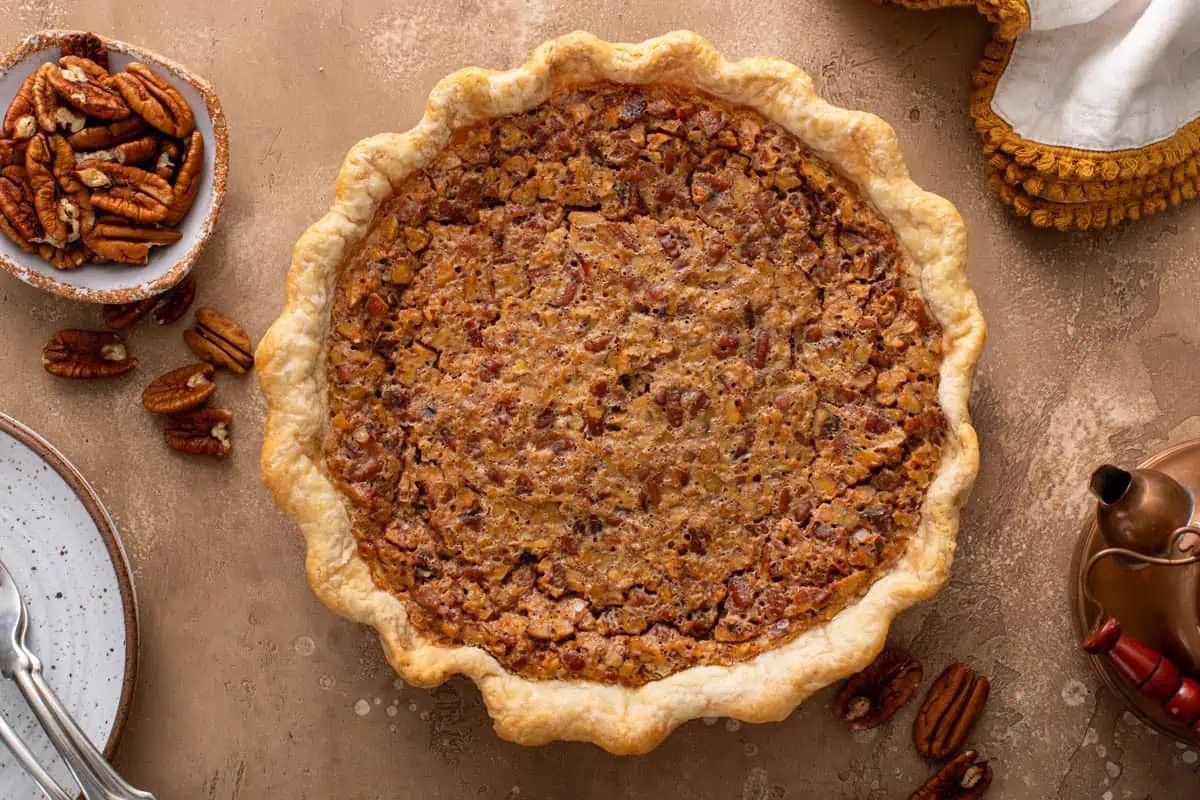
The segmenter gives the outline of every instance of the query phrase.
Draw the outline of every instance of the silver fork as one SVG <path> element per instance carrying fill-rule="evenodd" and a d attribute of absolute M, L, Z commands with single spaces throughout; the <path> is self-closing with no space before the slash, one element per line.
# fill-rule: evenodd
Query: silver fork
<path fill-rule="evenodd" d="M 64 707 L 43 676 L 41 661 L 26 647 L 25 640 L 28 624 L 28 612 L 18 587 L 4 564 L 0 561 L 0 674 L 14 681 L 81 788 L 85 800 L 156 800 L 152 794 L 134 788 L 121 778 L 93 745 Z M 60 800 L 35 771 L 30 773 L 49 797 Z M 31 765 L 16 748 L 14 754 L 28 771 Z M 0 736 L 11 749 L 15 736 L 11 740 L 0 731 Z M 61 788 L 51 779 L 50 783 L 61 792 Z M 42 776 L 49 778 L 38 766 Z M 23 751 L 30 758 L 28 750 Z"/>

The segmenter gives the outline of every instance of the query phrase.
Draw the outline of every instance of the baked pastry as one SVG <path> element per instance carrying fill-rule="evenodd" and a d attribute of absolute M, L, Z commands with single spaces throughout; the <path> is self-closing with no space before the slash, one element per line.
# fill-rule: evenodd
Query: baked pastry
<path fill-rule="evenodd" d="M 803 72 L 774 58 L 727 63 L 695 34 L 676 33 L 636 45 L 613 45 L 579 33 L 546 43 L 524 67 L 504 73 L 467 69 L 439 83 L 417 128 L 358 143 L 342 166 L 334 208 L 296 244 L 286 309 L 259 347 L 257 368 L 270 405 L 262 463 L 265 482 L 307 536 L 310 584 L 331 609 L 379 629 L 392 664 L 409 682 L 431 686 L 460 671 L 477 681 L 500 735 L 526 744 L 578 738 L 620 753 L 644 752 L 689 717 L 725 715 L 751 721 L 782 719 L 804 696 L 866 665 L 882 647 L 892 616 L 941 586 L 953 555 L 958 510 L 976 474 L 978 454 L 966 407 L 972 372 L 984 339 L 984 322 L 965 278 L 965 232 L 954 207 L 910 182 L 892 130 L 875 116 L 837 109 L 819 100 Z"/>

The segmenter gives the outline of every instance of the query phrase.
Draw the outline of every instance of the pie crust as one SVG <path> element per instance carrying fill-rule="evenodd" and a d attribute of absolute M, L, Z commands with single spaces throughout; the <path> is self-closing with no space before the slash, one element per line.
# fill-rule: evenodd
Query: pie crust
<path fill-rule="evenodd" d="M 433 686 L 460 672 L 477 682 L 500 736 L 530 746 L 558 739 L 591 741 L 616 754 L 651 750 L 678 724 L 700 716 L 727 716 L 753 722 L 783 720 L 804 697 L 868 664 L 883 646 L 891 620 L 900 611 L 936 592 L 948 574 L 955 546 L 958 514 L 978 470 L 978 446 L 967 408 L 973 370 L 986 336 L 983 318 L 965 277 L 966 234 L 954 206 L 911 183 L 893 130 L 876 116 L 832 107 L 817 96 L 806 73 L 772 57 L 727 63 L 708 43 L 692 33 L 678 32 L 637 44 L 609 44 L 580 32 L 542 44 L 526 65 L 505 73 L 469 68 L 443 79 L 432 92 L 422 121 L 408 133 L 376 135 L 354 146 L 341 168 L 333 208 L 298 241 L 288 279 L 287 307 L 257 349 L 259 380 L 269 403 L 261 471 L 278 504 L 299 523 L 308 545 L 307 569 L 311 586 L 326 605 L 347 618 L 377 628 L 394 669 L 414 685 Z M 557 85 L 586 81 L 681 84 L 758 112 L 782 126 L 847 177 L 893 228 L 926 305 L 944 330 L 938 398 L 948 426 L 940 463 L 926 494 L 920 523 L 901 558 L 856 601 L 825 623 L 747 661 L 725 666 L 694 666 L 639 687 L 566 680 L 532 680 L 511 674 L 480 647 L 436 645 L 411 626 L 403 600 L 374 586 L 367 563 L 360 557 L 345 499 L 326 472 L 323 441 L 328 424 L 326 349 L 336 272 L 371 228 L 377 210 L 409 174 L 424 167 L 444 148 L 455 130 L 481 120 L 522 112 L 543 103 Z"/>

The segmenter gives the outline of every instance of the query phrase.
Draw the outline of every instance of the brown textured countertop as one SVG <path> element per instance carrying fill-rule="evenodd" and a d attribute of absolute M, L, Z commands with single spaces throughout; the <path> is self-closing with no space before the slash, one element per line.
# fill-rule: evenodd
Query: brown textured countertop
<path fill-rule="evenodd" d="M 779 55 L 807 68 L 830 101 L 876 112 L 895 125 L 917 182 L 957 203 L 971 229 L 971 277 L 992 331 L 977 379 L 974 412 L 982 443 L 983 469 L 964 521 L 953 579 L 936 598 L 902 615 L 891 638 L 917 653 L 932 676 L 951 660 L 967 660 L 993 678 L 992 700 L 972 739 L 997 767 L 990 798 L 1179 799 L 1194 791 L 1199 754 L 1148 732 L 1102 691 L 1077 651 L 1067 612 L 1066 571 L 1092 465 L 1105 458 L 1127 463 L 1164 444 L 1200 434 L 1200 400 L 1191 388 L 1200 288 L 1188 279 L 1200 265 L 1197 211 L 1188 208 L 1098 235 L 1033 232 L 989 196 L 967 111 L 968 73 L 988 35 L 985 24 L 970 10 L 920 14 L 849 0 L 742 3 L 698 2 L 667 6 L 544 0 L 471 0 L 296 4 L 274 0 L 236 4 L 0 0 L 0 48 L 41 27 L 93 29 L 170 55 L 213 81 L 229 116 L 233 158 L 223 222 L 196 266 L 201 302 L 223 309 L 260 337 L 281 306 L 284 274 L 294 239 L 326 209 L 342 154 L 360 137 L 414 124 L 432 82 L 461 65 L 510 66 L 549 36 L 582 27 L 608 39 L 637 40 L 682 26 L 697 30 L 730 56 Z M 132 378 L 101 384 L 67 384 L 42 373 L 39 348 L 58 327 L 97 325 L 98 310 L 48 297 L 4 276 L 0 281 L 0 407 L 48 436 L 91 478 L 121 528 L 133 562 L 141 601 L 143 641 L 141 682 L 118 762 L 132 780 L 174 800 L 249 800 L 253 798 L 503 798 L 529 800 L 635 798 L 905 798 L 929 773 L 909 742 L 912 706 L 882 730 L 853 735 L 831 715 L 826 691 L 780 724 L 755 726 L 710 719 L 687 724 L 649 756 L 619 759 L 584 744 L 524 749 L 495 739 L 474 687 L 459 679 L 430 692 L 396 684 L 373 635 L 326 612 L 304 585 L 301 540 L 257 482 L 257 451 L 264 405 L 252 380 L 223 379 L 219 397 L 236 412 L 234 456 L 226 464 L 178 457 L 162 447 L 157 425 L 137 404 L 143 383 L 189 358 L 178 331 L 140 327 L 130 339 L 143 364 Z"/>

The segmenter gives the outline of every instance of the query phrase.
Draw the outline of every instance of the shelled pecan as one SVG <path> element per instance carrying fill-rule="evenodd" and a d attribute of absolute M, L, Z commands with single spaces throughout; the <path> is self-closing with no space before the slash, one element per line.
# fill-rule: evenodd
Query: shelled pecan
<path fill-rule="evenodd" d="M 132 112 L 117 90 L 111 88 L 111 75 L 89 59 L 68 56 L 61 59 L 60 65 L 47 65 L 44 78 L 58 97 L 88 117 L 112 121 L 126 119 Z"/>
<path fill-rule="evenodd" d="M 140 63 L 130 63 L 124 72 L 114 76 L 118 90 L 131 108 L 151 125 L 171 137 L 182 138 L 189 136 L 194 128 L 194 117 L 185 99 L 165 80 L 151 69 Z"/>
<path fill-rule="evenodd" d="M 993 778 L 992 768 L 986 760 L 982 760 L 975 751 L 967 750 L 946 764 L 910 796 L 908 800 L 977 800 L 983 796 L 989 787 Z"/>
<path fill-rule="evenodd" d="M 914 723 L 913 732 L 914 743 L 922 756 L 937 759 L 947 758 L 962 746 L 970 730 L 981 714 L 989 694 L 990 681 L 963 664 L 952 664 L 944 670 L 931 687 Z"/>
<path fill-rule="evenodd" d="M 835 713 L 841 718 L 851 723 L 853 730 L 864 730 L 876 727 L 886 722 L 913 698 L 924 674 L 921 665 L 905 651 L 899 648 L 889 648 L 882 651 L 876 659 L 862 671 L 851 677 L 839 692 L 835 701 Z"/>
<path fill-rule="evenodd" d="M 40 239 L 43 233 L 34 205 L 32 191 L 28 184 L 26 173 L 23 167 L 7 167 L 0 171 L 0 230 L 12 241 L 27 252 L 35 252 L 35 241 Z"/>
<path fill-rule="evenodd" d="M 226 409 L 205 407 L 172 416 L 164 430 L 164 439 L 170 448 L 195 455 L 224 456 L 230 452 L 232 445 L 230 433 L 233 418 L 231 412 Z"/>
<path fill-rule="evenodd" d="M 156 175 L 134 167 L 106 161 L 91 160 L 78 163 L 77 173 L 80 180 L 93 190 L 92 203 L 97 208 L 136 222 L 154 224 L 163 220 L 173 199 L 171 186 Z"/>
<path fill-rule="evenodd" d="M 189 275 L 184 277 L 176 286 L 159 296 L 160 302 L 153 312 L 152 319 L 156 325 L 164 326 L 173 324 L 183 317 L 194 301 L 197 289 L 195 279 Z"/>
<path fill-rule="evenodd" d="M 212 379 L 215 369 L 214 365 L 203 363 L 190 365 L 173 370 L 159 377 L 146 387 L 142 396 L 143 406 L 152 413 L 171 415 L 191 410 L 204 404 L 216 390 L 216 385 Z"/>
<path fill-rule="evenodd" d="M 90 234 L 85 240 L 87 247 L 94 256 L 105 261 L 138 265 L 146 265 L 151 247 L 169 245 L 178 241 L 182 234 L 173 229 L 133 223 L 119 217 L 106 216 L 98 219 Z"/>
<path fill-rule="evenodd" d="M 68 36 L 62 42 L 60 46 L 60 54 L 64 57 L 78 57 L 85 58 L 95 63 L 105 70 L 109 70 L 108 51 L 100 38 L 94 34 L 88 33 L 81 33 Z"/>
<path fill-rule="evenodd" d="M 191 208 L 197 195 L 203 170 L 204 152 L 203 136 L 198 132 L 193 132 L 188 141 L 186 150 L 174 180 L 173 198 L 162 224 L 175 226 L 181 223 Z"/>
<path fill-rule="evenodd" d="M 105 305 L 102 314 L 106 327 L 115 330 L 122 330 L 133 326 L 153 310 L 159 304 L 159 296 L 155 296 L 145 299 L 126 303 Z"/>
<path fill-rule="evenodd" d="M 211 308 L 201 308 L 196 311 L 196 327 L 183 333 L 185 342 L 200 359 L 219 367 L 223 367 L 242 375 L 253 365 L 253 344 L 240 325 Z"/>
<path fill-rule="evenodd" d="M 43 366 L 48 373 L 60 377 L 75 379 L 101 378 L 118 376 L 132 371 L 137 365 L 137 358 L 130 357 L 123 341 L 117 334 L 109 332 L 67 329 L 56 333 L 45 346 L 43 353 Z"/>
<path fill-rule="evenodd" d="M 3 122 L 0 126 L 0 134 L 7 138 L 20 139 L 28 139 L 36 133 L 38 125 L 34 103 L 33 91 L 36 73 L 30 75 L 22 82 L 14 99 L 4 115 Z"/>

